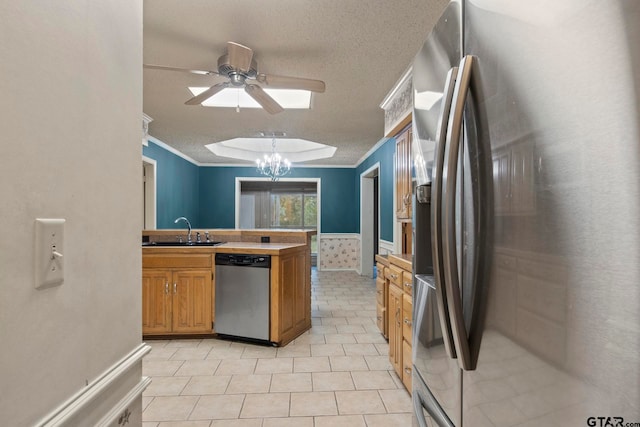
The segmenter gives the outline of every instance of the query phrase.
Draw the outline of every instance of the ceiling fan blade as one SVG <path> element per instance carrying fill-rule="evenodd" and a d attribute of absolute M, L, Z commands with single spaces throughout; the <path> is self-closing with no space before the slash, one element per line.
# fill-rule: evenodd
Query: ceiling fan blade
<path fill-rule="evenodd" d="M 262 74 L 258 74 L 257 79 L 259 82 L 263 83 L 272 88 L 289 89 L 308 90 L 308 91 L 321 93 L 325 92 L 325 84 L 323 81 L 303 78 L 283 76 Z"/>
<path fill-rule="evenodd" d="M 193 97 L 185 102 L 186 105 L 196 105 L 200 104 L 217 93 L 221 91 L 229 86 L 229 82 L 223 82 L 210 87 L 210 88 L 199 94 Z"/>
<path fill-rule="evenodd" d="M 204 70 L 195 70 L 176 67 L 158 65 L 148 64 L 143 64 L 143 68 L 154 69 L 174 71 L 184 72 L 201 75 L 219 75 L 218 71 Z"/>
<path fill-rule="evenodd" d="M 277 114 L 285 110 L 270 96 L 263 90 L 260 86 L 247 84 L 245 87 L 245 91 L 257 102 L 262 106 L 264 110 L 271 114 Z"/>
<path fill-rule="evenodd" d="M 243 72 L 249 72 L 253 56 L 253 53 L 252 49 L 234 42 L 228 42 L 227 45 L 228 60 L 230 65 L 236 69 Z"/>

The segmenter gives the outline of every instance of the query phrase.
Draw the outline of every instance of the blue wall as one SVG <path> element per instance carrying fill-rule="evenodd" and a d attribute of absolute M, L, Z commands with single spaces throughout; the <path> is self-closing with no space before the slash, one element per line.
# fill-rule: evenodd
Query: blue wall
<path fill-rule="evenodd" d="M 321 232 L 326 233 L 358 233 L 359 200 L 356 196 L 356 190 L 353 185 L 355 168 L 293 168 L 291 174 L 286 178 L 321 178 Z M 205 228 L 235 228 L 235 177 L 261 177 L 254 167 L 201 167 L 199 171 L 200 175 L 200 210 L 198 218 L 198 227 Z"/>
<path fill-rule="evenodd" d="M 360 164 L 355 171 L 355 182 L 354 186 L 356 193 L 356 199 L 360 200 L 360 175 L 379 161 L 380 165 L 378 182 L 379 188 L 380 220 L 380 239 L 388 241 L 393 241 L 393 218 L 394 214 L 393 210 L 394 162 L 395 146 L 396 142 L 394 138 L 390 138 Z M 357 227 L 359 233 L 360 227 L 360 222 L 359 203 L 358 201 Z"/>
<path fill-rule="evenodd" d="M 191 220 L 193 227 L 202 228 L 235 228 L 235 177 L 261 177 L 254 167 L 223 167 L 197 166 L 151 142 L 148 147 L 143 147 L 143 155 L 157 161 L 157 228 L 175 228 L 174 219 L 180 216 L 185 216 Z M 293 168 L 288 178 L 321 178 L 321 232 L 326 233 L 360 233 L 360 174 L 376 163 L 380 163 L 379 179 L 380 215 L 380 239 L 393 241 L 393 199 L 395 139 L 390 138 L 356 168 Z"/>
<path fill-rule="evenodd" d="M 174 221 L 177 217 L 184 216 L 190 219 L 197 217 L 199 206 L 198 200 L 199 182 L 198 166 L 195 165 L 157 145 L 150 141 L 148 146 L 143 146 L 143 156 L 156 160 L 157 214 L 156 224 L 157 228 L 182 228 L 184 224 L 175 225 Z"/>

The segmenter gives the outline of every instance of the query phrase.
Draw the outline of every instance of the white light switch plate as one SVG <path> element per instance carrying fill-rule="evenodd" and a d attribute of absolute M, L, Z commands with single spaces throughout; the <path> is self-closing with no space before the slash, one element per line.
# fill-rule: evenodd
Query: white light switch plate
<path fill-rule="evenodd" d="M 64 280 L 64 219 L 46 219 L 36 218 L 35 243 L 35 285 L 36 289 L 46 288 L 61 285 Z"/>

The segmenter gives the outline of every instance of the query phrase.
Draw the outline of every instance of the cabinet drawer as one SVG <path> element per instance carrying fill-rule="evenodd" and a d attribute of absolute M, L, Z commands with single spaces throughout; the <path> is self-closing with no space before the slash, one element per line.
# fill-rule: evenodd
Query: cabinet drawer
<path fill-rule="evenodd" d="M 402 332 L 403 338 L 410 344 L 412 344 L 412 298 L 409 294 L 404 294 L 402 304 L 402 320 L 403 318 Z"/>
<path fill-rule="evenodd" d="M 403 341 L 403 358 L 402 377 L 402 381 L 407 390 L 411 393 L 412 389 L 412 347 L 407 341 Z"/>
<path fill-rule="evenodd" d="M 376 299 L 378 304 L 384 306 L 385 306 L 385 301 L 384 286 L 385 282 L 384 279 L 378 278 L 376 280 Z"/>
<path fill-rule="evenodd" d="M 391 282 L 401 289 L 403 288 L 402 283 L 402 276 L 403 270 L 394 265 L 390 265 L 388 269 L 389 271 L 388 277 Z"/>
<path fill-rule="evenodd" d="M 410 294 L 408 295 L 412 295 L 413 285 L 413 277 L 411 272 L 403 271 L 402 274 L 402 288 L 404 292 Z"/>
<path fill-rule="evenodd" d="M 212 254 L 174 254 L 168 255 L 150 254 L 148 255 L 143 255 L 142 264 L 143 268 L 212 268 Z"/>

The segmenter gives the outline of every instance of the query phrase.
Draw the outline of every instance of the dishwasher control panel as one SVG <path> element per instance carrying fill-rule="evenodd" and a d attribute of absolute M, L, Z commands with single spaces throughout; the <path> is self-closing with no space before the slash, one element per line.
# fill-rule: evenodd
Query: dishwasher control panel
<path fill-rule="evenodd" d="M 270 268 L 271 261 L 271 257 L 267 255 L 239 254 L 233 254 L 217 253 L 215 256 L 215 265 L 222 265 L 245 266 L 255 267 Z"/>

